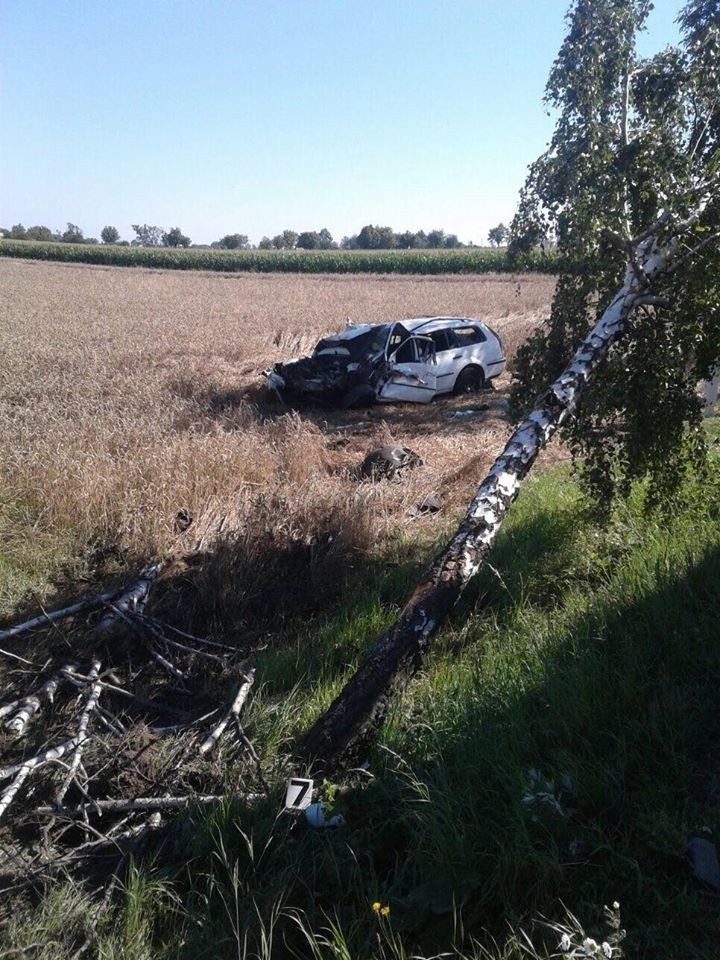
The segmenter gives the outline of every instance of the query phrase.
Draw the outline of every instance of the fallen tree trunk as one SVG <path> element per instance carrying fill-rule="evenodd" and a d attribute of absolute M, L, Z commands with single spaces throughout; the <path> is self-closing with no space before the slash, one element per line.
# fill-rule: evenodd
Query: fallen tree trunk
<path fill-rule="evenodd" d="M 486 559 L 507 512 L 538 455 L 563 422 L 573 414 L 581 394 L 593 371 L 624 332 L 630 315 L 637 306 L 661 303 L 650 291 L 650 279 L 669 270 L 675 245 L 662 249 L 656 237 L 667 233 L 670 217 L 665 215 L 641 236 L 626 244 L 627 260 L 624 280 L 616 295 L 577 350 L 570 363 L 540 400 L 537 407 L 518 425 L 476 493 L 455 535 L 430 565 L 398 617 L 368 653 L 336 699 L 301 739 L 297 753 L 304 762 L 315 762 L 321 769 L 333 769 L 360 747 L 384 719 L 393 692 L 418 670 L 430 639 Z M 672 237 L 688 231 L 697 222 L 698 214 L 676 225 Z"/>
<path fill-rule="evenodd" d="M 179 797 L 158 797 L 93 801 L 73 806 L 67 806 L 60 804 L 39 806 L 34 811 L 37 816 L 60 816 L 70 818 L 82 818 L 91 813 L 125 813 L 141 811 L 166 810 L 182 810 L 192 805 L 204 806 L 217 804 L 225 800 L 240 799 L 248 803 L 254 803 L 264 798 L 259 793 L 234 796 L 210 795 L 191 795 Z"/>
<path fill-rule="evenodd" d="M 115 627 L 124 614 L 129 614 L 133 613 L 142 614 L 152 586 L 154 582 L 162 571 L 163 563 L 156 563 L 143 570 L 139 578 L 113 602 L 112 607 L 100 621 L 95 629 L 98 634 L 106 633 Z"/>
<path fill-rule="evenodd" d="M 95 609 L 102 606 L 118 597 L 122 593 L 122 588 L 97 595 L 63 608 L 42 614 L 29 620 L 10 628 L 0 631 L 0 641 L 4 641 L 22 634 L 37 627 L 43 626 L 50 622 L 69 617 L 75 614 Z"/>

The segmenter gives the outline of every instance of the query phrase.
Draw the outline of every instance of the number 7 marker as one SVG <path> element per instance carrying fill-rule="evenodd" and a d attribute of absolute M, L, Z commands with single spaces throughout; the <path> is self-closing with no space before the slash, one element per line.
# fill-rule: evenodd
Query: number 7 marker
<path fill-rule="evenodd" d="M 291 778 L 288 783 L 285 800 L 285 809 L 296 810 L 302 810 L 306 808 L 310 805 L 312 799 L 313 779 Z"/>

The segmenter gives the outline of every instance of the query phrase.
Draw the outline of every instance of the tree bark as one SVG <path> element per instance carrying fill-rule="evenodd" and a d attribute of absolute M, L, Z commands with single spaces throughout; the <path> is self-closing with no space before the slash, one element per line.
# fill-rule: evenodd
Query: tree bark
<path fill-rule="evenodd" d="M 162 571 L 163 563 L 156 563 L 143 570 L 139 578 L 115 600 L 110 611 L 101 619 L 96 628 L 98 634 L 106 633 L 114 628 L 123 614 L 136 613 L 142 614 L 152 586 L 154 582 Z"/>
<path fill-rule="evenodd" d="M 231 719 L 236 718 L 239 722 L 239 715 L 253 685 L 255 676 L 255 669 L 251 668 L 243 676 L 237 693 L 230 707 L 222 719 L 206 738 L 200 746 L 199 753 L 204 754 L 211 750 L 216 745 Z"/>
<path fill-rule="evenodd" d="M 139 811 L 168 810 L 181 810 L 193 805 L 214 805 L 226 799 L 237 799 L 232 795 L 190 795 L 179 797 L 158 797 L 110 800 L 98 800 L 80 804 L 76 806 L 66 806 L 62 804 L 39 806 L 34 811 L 37 816 L 59 816 L 71 818 L 82 818 L 91 813 L 127 813 Z M 261 794 L 248 794 L 239 796 L 244 802 L 253 803 L 263 799 Z"/>
<path fill-rule="evenodd" d="M 17 625 L 0 631 L 0 642 L 18 636 L 34 628 L 46 625 L 50 622 L 69 617 L 77 613 L 88 611 L 100 607 L 116 598 L 122 592 L 119 590 L 109 591 L 76 603 L 64 608 L 48 612 Z"/>
<path fill-rule="evenodd" d="M 322 769 L 331 770 L 359 748 L 384 719 L 393 691 L 418 670 L 431 638 L 485 560 L 507 512 L 538 455 L 563 422 L 573 414 L 581 394 L 592 373 L 624 331 L 631 312 L 640 304 L 658 301 L 649 294 L 649 276 L 667 271 L 669 257 L 647 233 L 632 244 L 623 283 L 613 300 L 578 349 L 569 365 L 541 399 L 537 407 L 516 427 L 504 449 L 481 484 L 455 535 L 435 558 L 406 603 L 399 617 L 378 640 L 333 703 L 304 735 L 297 751 L 305 762 L 314 762 Z"/>

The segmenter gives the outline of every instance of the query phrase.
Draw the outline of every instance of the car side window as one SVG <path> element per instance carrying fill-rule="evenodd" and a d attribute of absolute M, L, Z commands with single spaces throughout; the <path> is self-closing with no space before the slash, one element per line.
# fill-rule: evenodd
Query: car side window
<path fill-rule="evenodd" d="M 470 326 L 451 329 L 450 334 L 456 347 L 466 347 L 485 342 L 487 338 L 483 332 L 478 328 Z"/>
<path fill-rule="evenodd" d="M 439 330 L 430 332 L 428 335 L 432 340 L 435 346 L 436 353 L 451 349 L 452 345 L 450 341 L 446 330 Z"/>
<path fill-rule="evenodd" d="M 412 363 L 416 361 L 415 344 L 414 339 L 408 339 L 399 347 L 395 355 L 395 363 Z"/>
<path fill-rule="evenodd" d="M 391 335 L 389 339 L 388 345 L 389 353 L 392 353 L 400 344 L 402 342 L 403 336 L 397 329 Z"/>

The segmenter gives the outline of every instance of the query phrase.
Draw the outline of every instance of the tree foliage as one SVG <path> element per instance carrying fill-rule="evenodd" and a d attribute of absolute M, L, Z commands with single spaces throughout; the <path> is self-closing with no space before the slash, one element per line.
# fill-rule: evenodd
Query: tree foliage
<path fill-rule="evenodd" d="M 682 43 L 644 61 L 638 58 L 634 44 L 652 6 L 646 0 L 575 0 L 568 16 L 568 32 L 549 77 L 544 100 L 558 115 L 549 149 L 531 166 L 512 227 L 511 256 L 531 249 L 547 237 L 555 238 L 565 269 L 559 277 L 549 319 L 518 352 L 513 402 L 517 414 L 530 407 L 541 390 L 555 378 L 587 331 L 594 316 L 608 305 L 626 265 L 627 239 L 638 236 L 665 211 L 684 213 L 694 188 L 717 172 L 720 140 L 720 0 L 690 0 L 680 15 Z M 657 292 L 666 298 L 668 306 L 644 308 L 633 317 L 631 334 L 596 373 L 564 434 L 598 503 L 607 505 L 635 479 L 649 477 L 648 502 L 665 502 L 677 491 L 687 468 L 699 468 L 704 461 L 697 382 L 707 377 L 720 360 L 719 210 L 714 198 L 696 228 L 698 241 L 708 240 L 698 254 L 681 261 L 673 273 L 659 281 Z"/>
<path fill-rule="evenodd" d="M 214 244 L 212 244 L 218 248 L 231 250 L 238 249 L 245 249 L 249 247 L 249 240 L 247 235 L 239 233 L 226 235 Z"/>
<path fill-rule="evenodd" d="M 318 232 L 314 231 L 304 231 L 299 234 L 296 242 L 296 246 L 301 249 L 310 250 L 319 249 L 320 245 L 320 238 Z"/>
<path fill-rule="evenodd" d="M 136 235 L 136 239 L 132 242 L 137 245 L 149 247 L 156 247 L 161 245 L 163 233 L 162 228 L 145 224 L 141 225 L 133 223 L 132 228 Z"/>
<path fill-rule="evenodd" d="M 298 239 L 298 233 L 292 230 L 286 229 L 282 233 L 275 236 L 272 240 L 273 247 L 276 249 L 294 249 Z"/>
<path fill-rule="evenodd" d="M 502 223 L 490 229 L 488 233 L 488 240 L 491 246 L 497 247 L 506 243 L 509 236 L 508 228 Z"/>
<path fill-rule="evenodd" d="M 61 237 L 62 242 L 73 243 L 81 243 L 85 242 L 84 232 L 80 227 L 75 224 L 68 222 L 67 224 L 67 228 L 63 233 Z"/>
<path fill-rule="evenodd" d="M 181 229 L 177 226 L 162 234 L 162 245 L 169 247 L 182 247 L 186 248 L 190 246 L 190 238 L 182 233 Z"/>
<path fill-rule="evenodd" d="M 110 244 L 116 244 L 120 238 L 120 232 L 113 226 L 105 226 L 102 230 L 100 235 L 103 243 Z"/>
<path fill-rule="evenodd" d="M 36 225 L 27 229 L 25 239 L 46 242 L 51 242 L 54 238 L 53 232 L 49 227 L 42 225 Z"/>
<path fill-rule="evenodd" d="M 389 249 L 395 246 L 395 236 L 392 228 L 372 225 L 363 226 L 356 238 L 356 245 L 358 249 Z"/>

